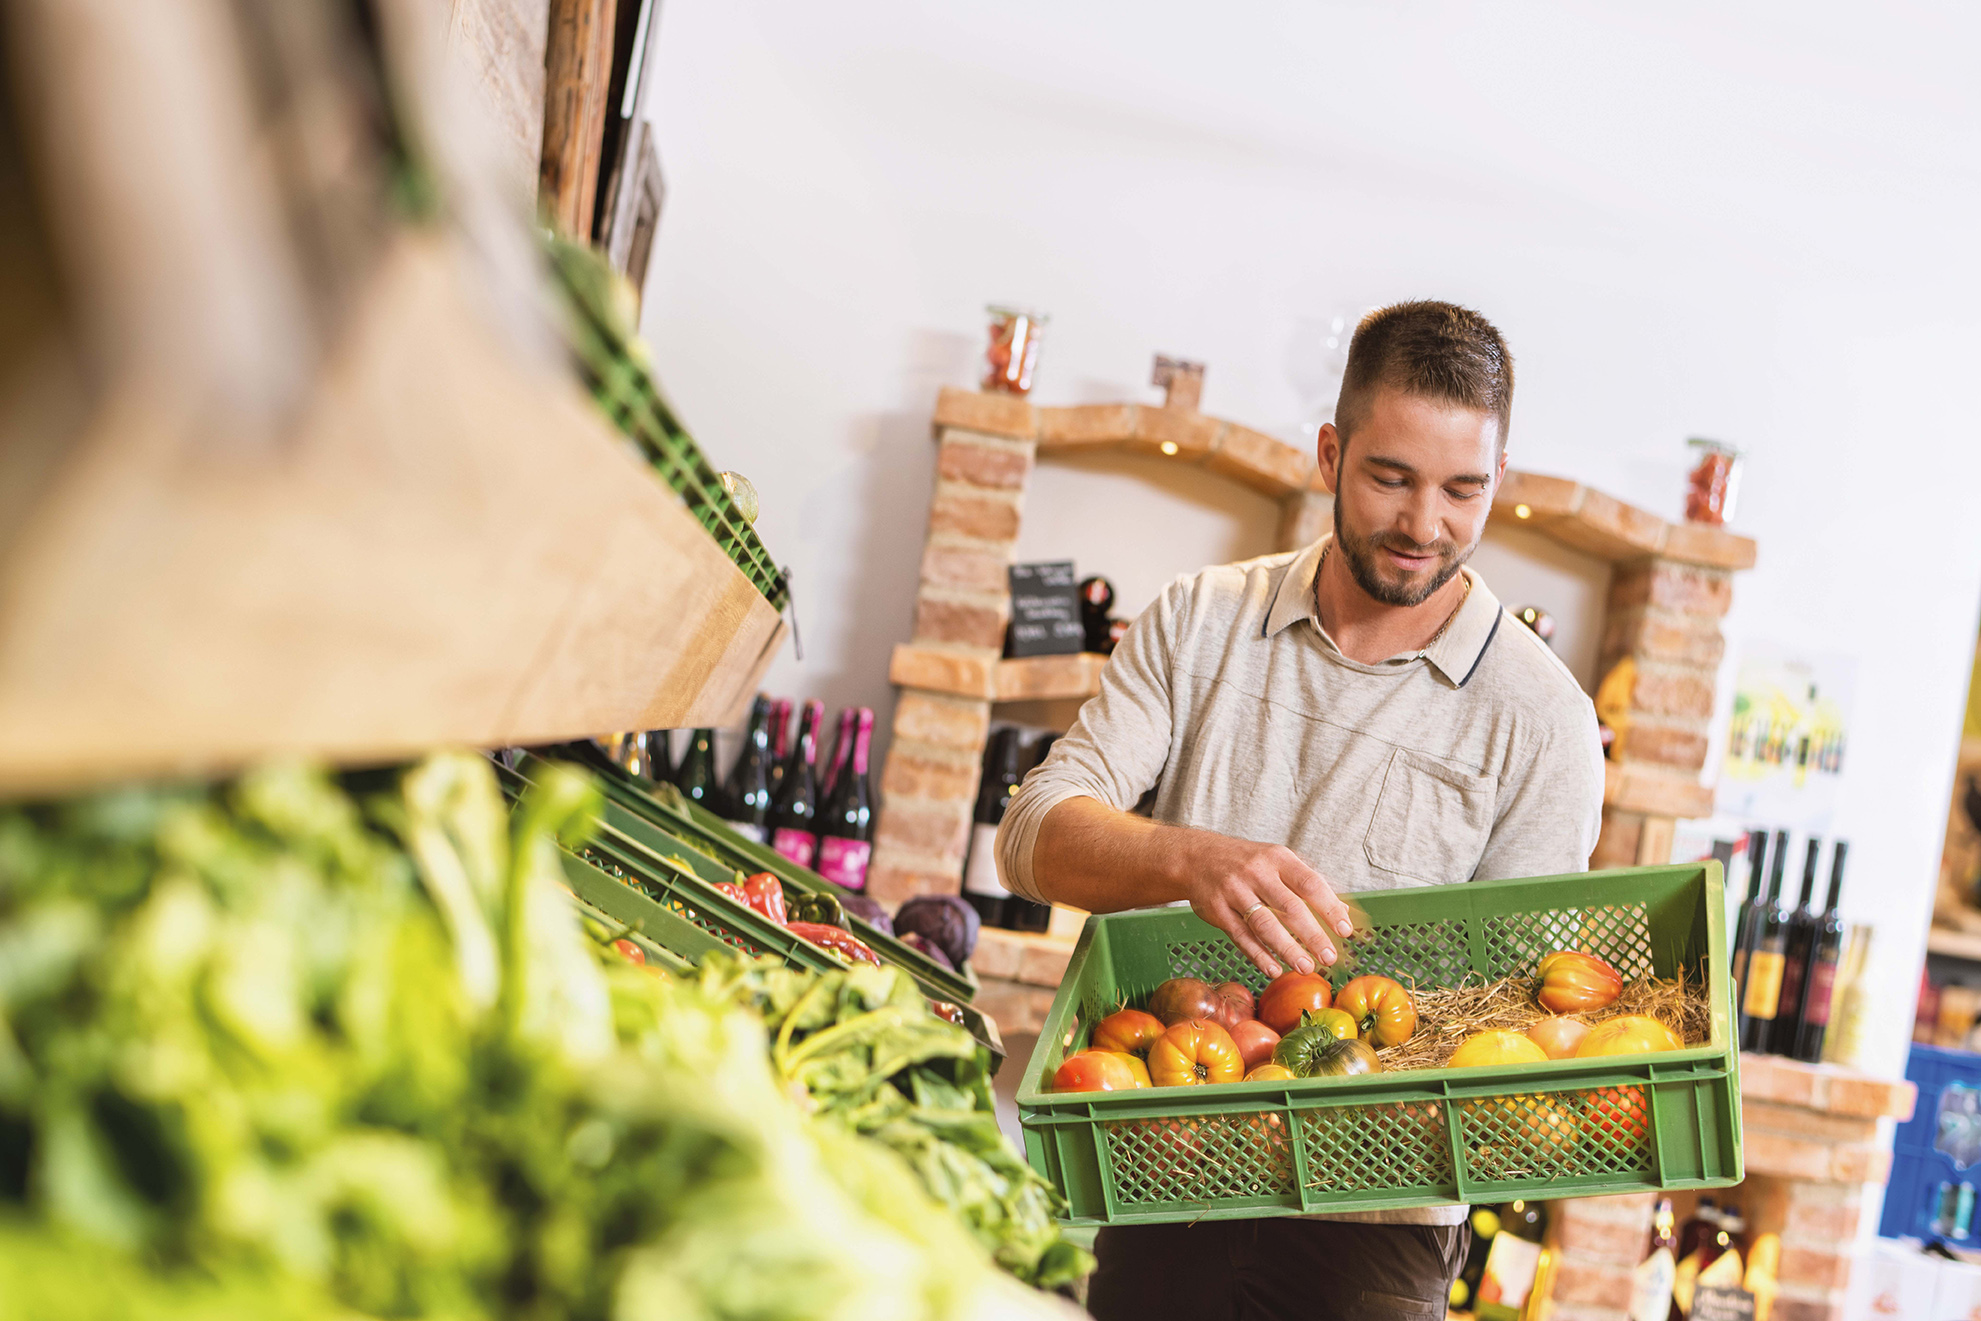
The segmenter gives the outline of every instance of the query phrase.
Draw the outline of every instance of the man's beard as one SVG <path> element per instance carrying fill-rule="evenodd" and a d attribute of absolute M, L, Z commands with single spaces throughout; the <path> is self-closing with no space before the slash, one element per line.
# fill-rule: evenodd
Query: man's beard
<path fill-rule="evenodd" d="M 1371 597 L 1387 605 L 1407 607 L 1420 605 L 1453 578 L 1468 559 L 1478 543 L 1462 547 L 1447 539 L 1423 546 L 1395 531 L 1383 531 L 1364 537 L 1353 531 L 1340 516 L 1340 503 L 1338 499 L 1334 543 L 1359 587 Z M 1377 557 L 1385 548 L 1416 555 L 1435 554 L 1437 566 L 1419 586 L 1413 576 L 1397 582 L 1385 578 L 1384 570 L 1396 571 Z"/>

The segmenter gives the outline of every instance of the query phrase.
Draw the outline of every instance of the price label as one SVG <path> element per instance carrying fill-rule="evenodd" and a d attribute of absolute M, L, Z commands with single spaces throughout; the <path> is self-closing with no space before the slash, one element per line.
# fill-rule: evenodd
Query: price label
<path fill-rule="evenodd" d="M 1005 651 L 1007 656 L 1020 657 L 1079 653 L 1084 640 L 1077 581 L 1072 561 L 1011 565 L 1008 571 L 1012 610 Z"/>
<path fill-rule="evenodd" d="M 1726 1287 L 1705 1286 L 1695 1289 L 1689 1321 L 1755 1321 L 1755 1296 L 1744 1289 Z"/>

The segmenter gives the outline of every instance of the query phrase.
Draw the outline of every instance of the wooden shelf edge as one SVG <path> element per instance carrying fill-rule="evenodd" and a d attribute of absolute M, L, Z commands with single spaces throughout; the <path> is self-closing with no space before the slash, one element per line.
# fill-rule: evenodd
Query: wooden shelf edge
<path fill-rule="evenodd" d="M 1638 763 L 1621 763 L 1605 760 L 1604 805 L 1621 811 L 1641 813 L 1648 816 L 1694 819 L 1709 817 L 1714 813 L 1714 790 L 1684 775 L 1653 769 Z"/>
<path fill-rule="evenodd" d="M 1981 962 L 1981 934 L 1962 931 L 1935 925 L 1929 929 L 1926 946 L 1928 952 L 1958 959 Z"/>
<path fill-rule="evenodd" d="M 782 641 L 785 623 L 660 480 L 625 444 L 558 362 L 526 363 L 484 320 L 458 255 L 433 236 L 396 239 L 293 431 L 274 440 L 217 435 L 200 402 L 163 392 L 108 399 L 0 558 L 0 793 L 43 793 L 138 776 L 221 773 L 268 754 L 311 755 L 345 763 L 392 759 L 440 744 L 494 746 L 622 730 L 721 724 L 736 717 Z"/>
<path fill-rule="evenodd" d="M 1733 571 L 1752 568 L 1758 559 L 1756 541 L 1715 526 L 1672 522 L 1568 479 L 1533 473 L 1510 471 L 1495 497 L 1491 518 L 1505 526 L 1532 530 L 1569 547 L 1615 563 L 1654 556 L 1708 568 Z"/>
<path fill-rule="evenodd" d="M 1099 677 L 1108 657 L 1093 652 L 1023 658 L 1001 659 L 978 649 L 911 643 L 897 644 L 890 658 L 889 679 L 898 686 L 989 702 L 1041 701 L 1091 697 L 1099 691 Z"/>

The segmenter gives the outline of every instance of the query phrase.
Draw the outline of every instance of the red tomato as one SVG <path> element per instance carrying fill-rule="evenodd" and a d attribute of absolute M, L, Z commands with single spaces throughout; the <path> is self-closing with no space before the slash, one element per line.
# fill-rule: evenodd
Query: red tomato
<path fill-rule="evenodd" d="M 1413 1001 L 1405 988 L 1392 979 L 1376 976 L 1356 977 L 1344 985 L 1334 1000 L 1334 1005 L 1355 1020 L 1362 1039 L 1379 1049 L 1394 1046 L 1409 1040 L 1415 1031 L 1417 1016 Z"/>
<path fill-rule="evenodd" d="M 1080 1091 L 1133 1090 L 1138 1086 L 1135 1076 L 1119 1055 L 1103 1051 L 1087 1050 L 1068 1057 L 1056 1071 L 1053 1080 L 1053 1091 Z"/>
<path fill-rule="evenodd" d="M 1255 1001 L 1252 991 L 1241 982 L 1233 980 L 1222 983 L 1213 988 L 1213 1007 L 1209 1017 L 1231 1031 L 1239 1023 L 1254 1017 Z"/>
<path fill-rule="evenodd" d="M 1140 1010 L 1123 1009 L 1102 1019 L 1095 1027 L 1091 1039 L 1092 1049 L 1138 1054 L 1146 1052 L 1165 1031 L 1165 1024 L 1153 1015 Z"/>
<path fill-rule="evenodd" d="M 1271 982 L 1258 999 L 1257 1014 L 1260 1021 L 1282 1036 L 1297 1026 L 1302 1012 L 1323 1010 L 1331 1006 L 1332 986 L 1325 976 L 1309 973 L 1286 972 Z"/>
<path fill-rule="evenodd" d="M 1149 1051 L 1149 1069 L 1152 1081 L 1157 1087 L 1224 1083 L 1240 1081 L 1245 1070 L 1239 1048 L 1228 1031 L 1218 1024 L 1207 1020 L 1191 1020 L 1171 1026 Z"/>
<path fill-rule="evenodd" d="M 1214 988 L 1199 978 L 1172 978 L 1158 986 L 1149 999 L 1148 1010 L 1167 1026 L 1180 1022 L 1204 1019 L 1216 1020 L 1219 1004 Z"/>
<path fill-rule="evenodd" d="M 618 939 L 613 942 L 613 948 L 634 964 L 645 965 L 646 959 L 643 950 L 635 943 L 628 939 Z"/>
<path fill-rule="evenodd" d="M 1256 1019 L 1245 1019 L 1231 1029 L 1231 1034 L 1238 1047 L 1246 1069 L 1250 1071 L 1272 1059 L 1274 1049 L 1281 1037 L 1269 1027 Z"/>
<path fill-rule="evenodd" d="M 1618 1087 L 1598 1090 L 1589 1096 L 1586 1107 L 1583 1128 L 1591 1143 L 1599 1150 L 1618 1155 L 1630 1153 L 1641 1145 L 1647 1135 L 1649 1109 L 1647 1095 L 1642 1087 Z"/>
<path fill-rule="evenodd" d="M 1153 1086 L 1145 1062 L 1139 1057 L 1133 1054 L 1118 1052 L 1107 1052 L 1113 1054 L 1125 1064 L 1134 1078 L 1136 1088 L 1147 1088 Z"/>
<path fill-rule="evenodd" d="M 1598 956 L 1574 951 L 1555 951 L 1543 957 L 1536 968 L 1541 983 L 1536 996 L 1543 1007 L 1556 1014 L 1591 1012 L 1604 1008 L 1614 1002 L 1621 993 L 1622 980 L 1615 968 Z"/>

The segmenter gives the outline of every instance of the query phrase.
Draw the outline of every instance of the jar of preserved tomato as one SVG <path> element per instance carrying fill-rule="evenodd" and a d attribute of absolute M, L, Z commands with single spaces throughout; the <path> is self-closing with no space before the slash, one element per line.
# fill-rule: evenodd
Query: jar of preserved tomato
<path fill-rule="evenodd" d="M 1737 449 L 1718 441 L 1697 437 L 1687 440 L 1695 453 L 1695 465 L 1689 475 L 1684 515 L 1688 521 L 1716 525 L 1724 524 L 1732 515 L 1737 489 L 1741 455 Z"/>
<path fill-rule="evenodd" d="M 1024 395 L 1029 392 L 1038 354 L 1041 335 L 1048 318 L 1032 311 L 993 305 L 986 308 L 989 319 L 989 343 L 986 353 L 986 374 L 982 385 L 985 390 Z"/>

